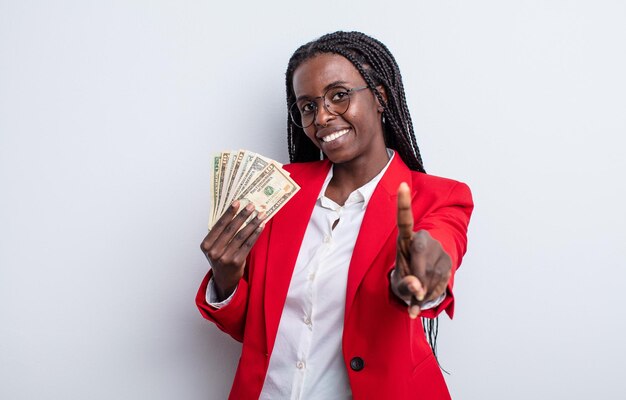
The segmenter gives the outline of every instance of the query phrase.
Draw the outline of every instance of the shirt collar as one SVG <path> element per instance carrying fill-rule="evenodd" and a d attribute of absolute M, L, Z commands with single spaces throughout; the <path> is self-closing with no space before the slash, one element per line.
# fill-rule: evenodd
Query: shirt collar
<path fill-rule="evenodd" d="M 386 150 L 389 157 L 388 162 L 378 174 L 368 182 L 351 193 L 346 201 L 345 205 L 353 204 L 362 202 L 362 209 L 365 209 L 371 198 L 376 187 L 384 175 L 395 155 L 395 152 L 388 148 Z M 332 165 L 323 184 L 320 192 L 318 196 L 318 199 L 323 207 L 334 209 L 338 206 L 324 195 L 328 185 L 333 176 L 334 165 Z"/>

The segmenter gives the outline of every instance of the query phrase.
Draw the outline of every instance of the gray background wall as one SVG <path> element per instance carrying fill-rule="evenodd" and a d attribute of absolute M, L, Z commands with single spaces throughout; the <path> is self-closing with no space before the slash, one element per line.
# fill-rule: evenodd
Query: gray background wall
<path fill-rule="evenodd" d="M 621 291 L 625 284 L 624 139 L 626 135 L 626 4 L 622 1 L 424 1 L 410 2 L 352 1 L 283 2 L 135 1 L 0 1 L 0 399 L 223 399 L 228 392 L 241 347 L 199 316 L 193 302 L 196 289 L 208 266 L 198 246 L 206 231 L 209 193 L 209 155 L 223 149 L 247 148 L 285 162 L 287 158 L 285 133 L 284 72 L 289 56 L 298 45 L 329 31 L 359 29 L 377 37 L 389 46 L 401 66 L 418 139 L 429 172 L 466 181 L 472 187 L 477 205 L 470 229 L 470 250 L 457 277 L 456 320 L 441 322 L 440 355 L 454 399 L 619 399 L 624 397 L 625 321 Z"/>

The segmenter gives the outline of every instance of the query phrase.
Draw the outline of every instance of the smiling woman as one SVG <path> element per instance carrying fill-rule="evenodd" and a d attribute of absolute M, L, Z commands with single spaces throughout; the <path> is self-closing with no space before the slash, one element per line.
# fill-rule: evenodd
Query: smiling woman
<path fill-rule="evenodd" d="M 429 321 L 445 310 L 451 317 L 454 309 L 453 278 L 466 249 L 466 233 L 473 205 L 469 188 L 462 183 L 425 174 L 406 102 L 399 68 L 389 50 L 377 40 L 358 32 L 335 32 L 300 47 L 290 59 L 287 71 L 288 143 L 292 164 L 284 166 L 302 189 L 265 225 L 262 212 L 240 231 L 242 225 L 255 210 L 249 206 L 241 210 L 236 200 L 200 244 L 212 267 L 202 284 L 195 300 L 203 316 L 244 344 L 231 394 L 232 399 L 277 399 L 288 398 L 321 399 L 375 398 L 448 400 L 449 394 L 418 314 Z"/>
<path fill-rule="evenodd" d="M 350 193 L 370 180 L 380 172 L 388 160 L 384 139 L 382 123 L 383 106 L 372 91 L 358 91 L 354 88 L 369 88 L 365 84 L 365 80 L 351 62 L 341 55 L 329 53 L 323 53 L 304 61 L 294 72 L 292 81 L 294 93 L 297 100 L 295 104 L 304 104 L 298 108 L 301 112 L 303 120 L 310 122 L 303 130 L 312 143 L 322 150 L 329 160 L 340 168 L 359 172 L 357 185 L 352 188 L 347 187 L 337 198 L 330 198 L 342 205 Z M 312 99 L 321 94 L 323 107 L 318 107 Z M 340 103 L 342 107 L 338 109 L 334 102 Z M 328 100 L 328 93 L 335 95 Z M 380 88 L 384 98 L 384 89 Z"/>

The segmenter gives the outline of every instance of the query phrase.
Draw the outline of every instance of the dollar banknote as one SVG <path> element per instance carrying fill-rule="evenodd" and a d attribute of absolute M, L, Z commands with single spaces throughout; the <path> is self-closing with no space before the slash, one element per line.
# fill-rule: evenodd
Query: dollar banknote
<path fill-rule="evenodd" d="M 209 215 L 209 230 L 236 199 L 240 201 L 240 210 L 252 203 L 255 209 L 244 225 L 261 212 L 265 213 L 265 221 L 269 220 L 273 216 L 298 192 L 300 188 L 284 169 L 280 163 L 247 150 L 221 152 L 212 158 L 211 171 L 211 211 Z"/>

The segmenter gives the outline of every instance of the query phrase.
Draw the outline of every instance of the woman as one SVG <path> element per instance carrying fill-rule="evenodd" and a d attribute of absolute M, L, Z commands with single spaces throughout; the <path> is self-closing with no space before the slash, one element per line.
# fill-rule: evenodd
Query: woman
<path fill-rule="evenodd" d="M 398 66 L 388 49 L 377 40 L 358 32 L 334 32 L 298 48 L 289 62 L 286 78 L 289 113 L 288 129 L 291 164 L 284 166 L 302 189 L 265 226 L 262 213 L 239 232 L 235 233 L 254 210 L 250 206 L 241 210 L 236 200 L 200 244 L 212 267 L 199 290 L 196 301 L 202 314 L 244 345 L 230 396 L 234 399 L 273 399 L 292 398 L 315 399 L 449 399 L 449 394 L 418 315 L 432 319 L 444 310 L 452 317 L 453 310 L 452 279 L 466 248 L 466 231 L 473 205 L 468 187 L 462 183 L 425 174 L 413 130 Z"/>

